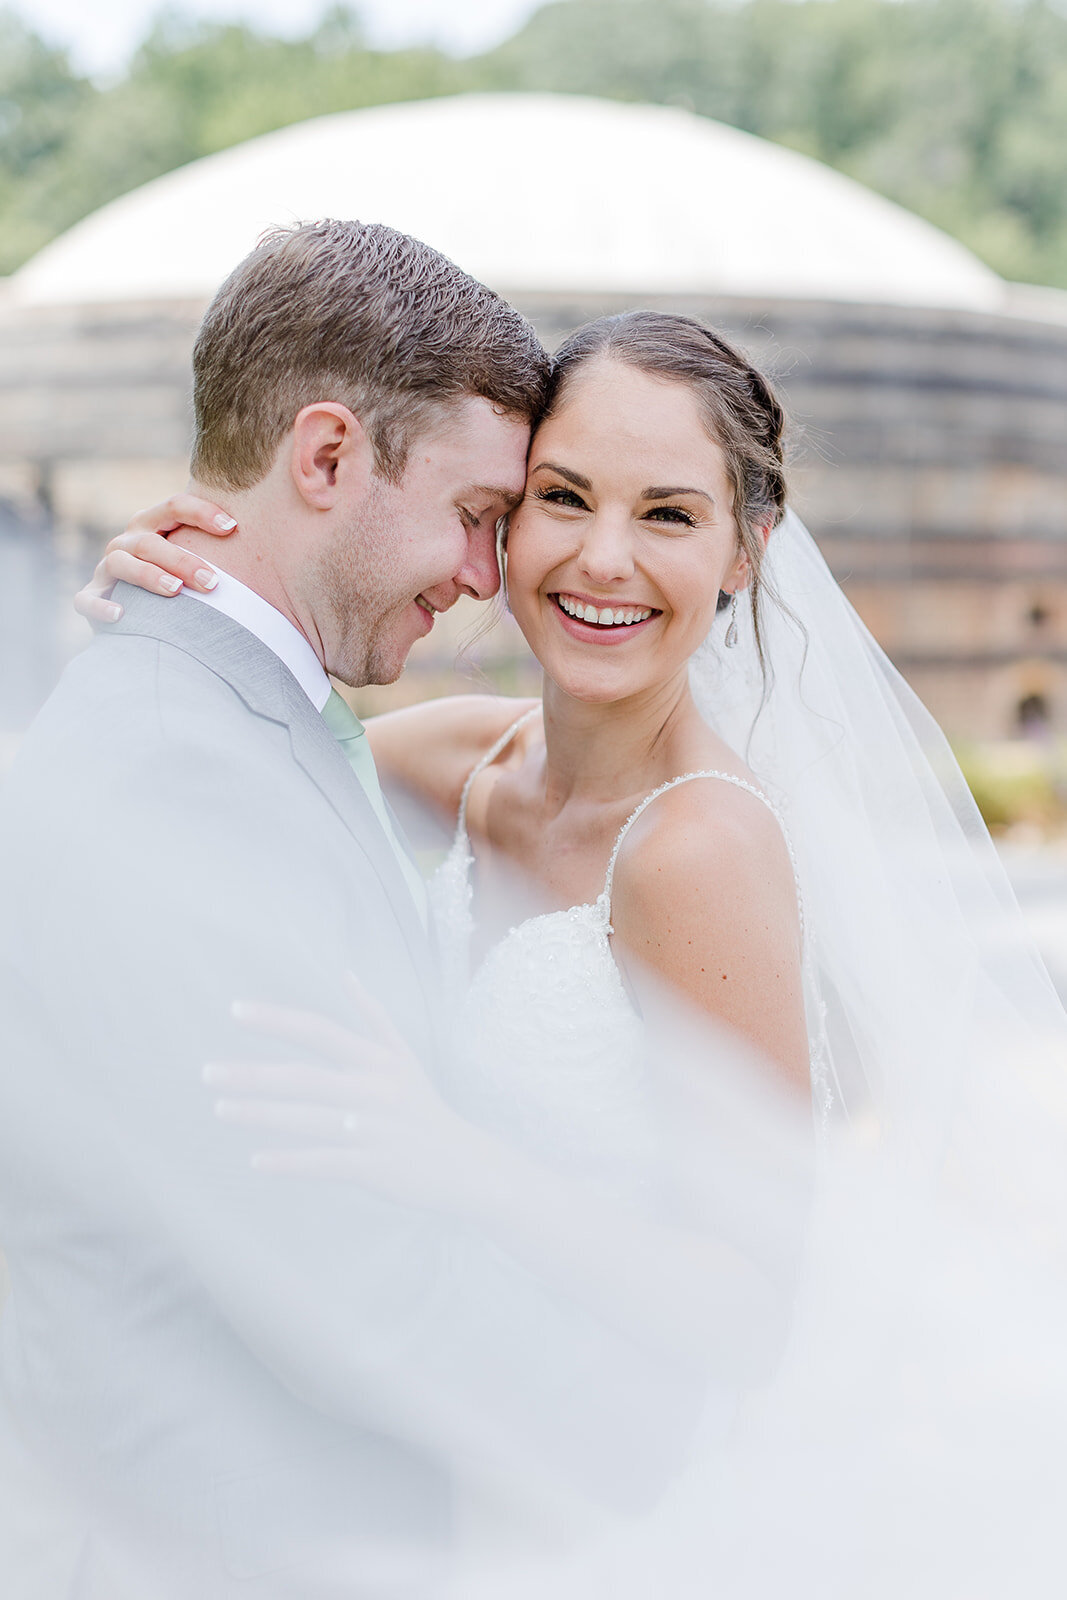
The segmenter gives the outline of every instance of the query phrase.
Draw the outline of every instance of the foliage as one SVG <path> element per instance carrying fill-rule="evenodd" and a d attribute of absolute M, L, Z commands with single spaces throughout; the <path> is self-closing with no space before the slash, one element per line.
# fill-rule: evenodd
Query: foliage
<path fill-rule="evenodd" d="M 467 86 L 464 67 L 434 50 L 378 52 L 366 49 L 355 17 L 337 8 L 306 38 L 295 41 L 272 38 L 244 24 L 212 24 L 167 14 L 157 21 L 121 80 L 106 90 L 74 78 L 61 52 L 50 52 L 9 15 L 0 14 L 0 271 L 10 271 L 44 242 L 108 200 L 174 168 L 260 134 L 317 115 L 364 106 L 458 92 Z"/>
<path fill-rule="evenodd" d="M 330 111 L 477 89 L 553 90 L 680 105 L 788 145 L 840 169 L 952 232 L 1006 276 L 1067 286 L 1067 14 L 1055 0 L 557 0 L 543 6 L 513 38 L 482 56 L 457 61 L 434 49 L 371 51 L 352 12 L 336 8 L 306 39 L 281 41 L 245 25 L 206 24 L 171 15 L 157 23 L 120 81 L 103 89 L 76 77 L 61 52 L 50 50 L 15 20 L 0 13 L 0 272 L 10 270 L 45 240 L 112 196 L 184 162 L 288 123 Z M 767 217 L 768 248 L 773 248 L 775 218 Z"/>
<path fill-rule="evenodd" d="M 0 273 L 10 269 L 50 238 L 68 220 L 40 203 L 36 178 L 69 147 L 74 128 L 91 103 L 94 91 L 71 72 L 64 53 L 50 49 L 14 17 L 0 12 Z"/>
<path fill-rule="evenodd" d="M 839 169 L 954 233 L 1005 276 L 1067 286 L 1067 14 L 1043 0 L 748 0 L 558 0 L 537 13 L 522 32 L 480 63 L 489 81 L 515 88 L 546 88 L 679 105 L 800 150 Z M 773 241 L 774 217 L 768 217 L 768 239 Z"/>
<path fill-rule="evenodd" d="M 994 833 L 1021 826 L 1046 832 L 1061 832 L 1067 819 L 1067 751 L 1063 746 L 1019 741 L 989 745 L 968 745 L 955 749 L 961 769 L 986 824 Z"/>

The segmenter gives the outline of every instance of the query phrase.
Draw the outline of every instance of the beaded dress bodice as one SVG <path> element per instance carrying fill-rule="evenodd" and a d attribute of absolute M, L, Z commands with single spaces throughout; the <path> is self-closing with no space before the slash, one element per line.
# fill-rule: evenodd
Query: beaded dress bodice
<path fill-rule="evenodd" d="M 538 708 L 531 709 L 487 751 L 464 785 L 452 848 L 428 885 L 448 992 L 453 999 L 456 1042 L 454 1091 L 473 1116 L 492 1124 L 501 1120 L 540 1156 L 566 1169 L 578 1164 L 588 1179 L 591 1165 L 612 1188 L 618 1175 L 641 1168 L 648 1138 L 643 1025 L 612 953 L 611 903 L 615 867 L 626 836 L 647 807 L 670 788 L 698 779 L 717 779 L 747 790 L 778 814 L 769 800 L 754 786 L 730 773 L 711 770 L 682 774 L 645 796 L 620 829 L 606 865 L 604 887 L 595 901 L 533 916 L 511 927 L 471 971 L 474 922 L 472 911 L 474 859 L 467 830 L 467 808 L 472 782 L 495 760 Z"/>

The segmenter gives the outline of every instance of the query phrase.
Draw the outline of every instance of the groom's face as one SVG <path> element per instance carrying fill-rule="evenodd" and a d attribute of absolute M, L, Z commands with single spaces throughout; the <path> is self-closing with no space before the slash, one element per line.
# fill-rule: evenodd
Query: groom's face
<path fill-rule="evenodd" d="M 525 421 L 501 412 L 482 397 L 468 397 L 451 408 L 441 422 L 413 441 L 403 477 L 396 485 L 376 476 L 345 512 L 324 554 L 318 577 L 334 623 L 326 667 L 349 685 L 390 683 L 399 676 L 412 645 L 431 631 L 435 615 L 451 607 L 461 595 L 488 600 L 500 587 L 494 535 L 498 521 L 523 495 L 529 428 Z"/>

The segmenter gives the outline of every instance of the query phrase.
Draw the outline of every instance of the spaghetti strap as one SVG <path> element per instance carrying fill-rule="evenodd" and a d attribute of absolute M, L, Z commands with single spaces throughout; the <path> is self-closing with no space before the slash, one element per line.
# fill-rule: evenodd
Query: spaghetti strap
<path fill-rule="evenodd" d="M 456 832 L 456 840 L 466 837 L 466 819 L 470 790 L 475 779 L 488 767 L 492 764 L 511 742 L 517 733 L 533 716 L 542 710 L 539 704 L 530 708 L 511 725 L 505 731 L 482 756 L 468 775 L 462 790 L 457 819 Z"/>
<path fill-rule="evenodd" d="M 796 891 L 801 938 L 803 941 L 805 930 L 804 907 L 795 852 L 782 814 L 772 801 L 755 785 L 731 773 L 712 769 L 696 771 L 680 775 L 666 782 L 643 798 L 623 824 L 617 836 L 609 859 L 604 887 L 598 903 L 603 907 L 609 922 L 614 872 L 619 852 L 630 829 L 652 802 L 673 788 L 698 779 L 713 779 L 727 783 L 752 795 L 764 805 L 775 818 L 782 832 L 792 867 Z"/>

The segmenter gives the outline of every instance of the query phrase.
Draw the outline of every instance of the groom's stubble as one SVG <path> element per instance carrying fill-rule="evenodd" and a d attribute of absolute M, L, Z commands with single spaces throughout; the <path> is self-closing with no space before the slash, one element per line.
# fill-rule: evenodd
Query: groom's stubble
<path fill-rule="evenodd" d="M 308 575 L 308 587 L 324 617 L 321 631 L 334 641 L 327 670 L 350 687 L 392 683 L 401 675 L 408 652 L 394 639 L 398 617 L 414 598 L 409 592 L 397 593 L 398 579 L 388 526 L 388 497 L 380 480 L 374 478 L 364 498 L 321 546 Z"/>

